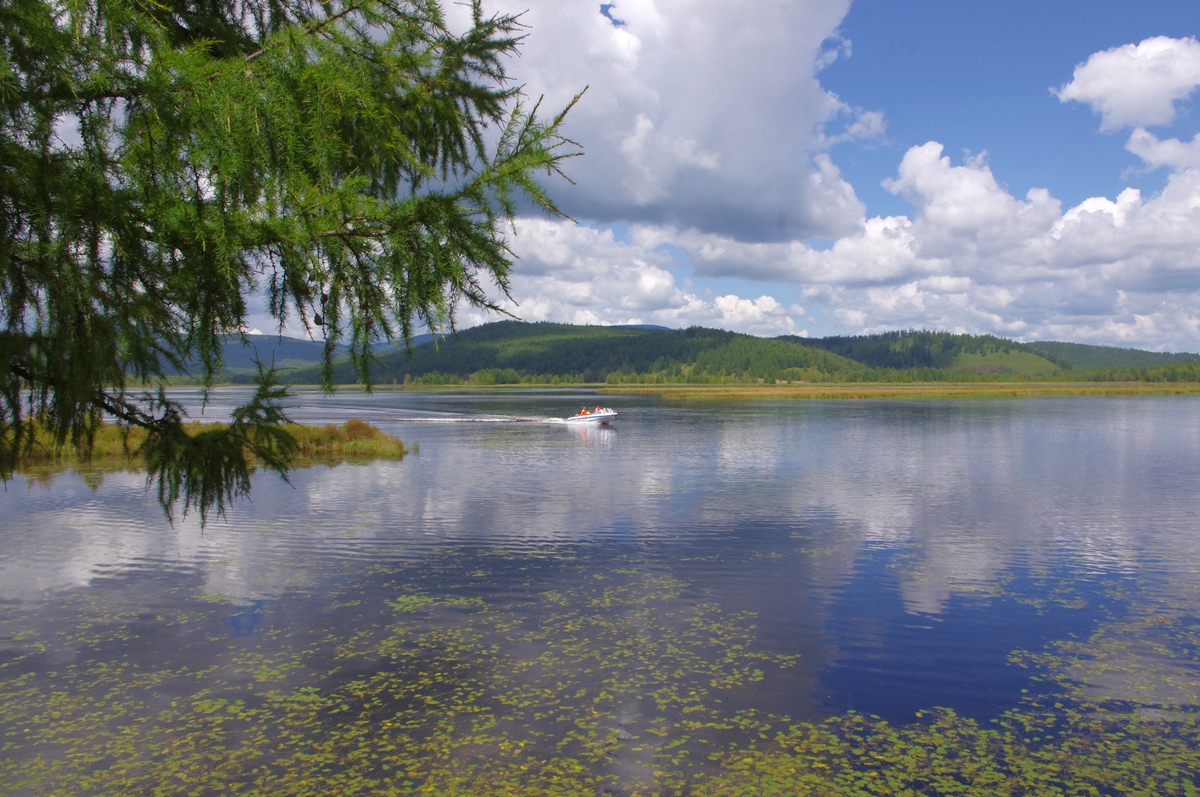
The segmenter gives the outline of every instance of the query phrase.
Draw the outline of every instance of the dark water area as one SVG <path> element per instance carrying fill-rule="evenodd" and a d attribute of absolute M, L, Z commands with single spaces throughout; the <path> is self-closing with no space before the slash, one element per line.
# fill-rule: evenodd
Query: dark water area
<path fill-rule="evenodd" d="M 401 461 L 300 468 L 289 479 L 256 473 L 252 497 L 203 529 L 194 516 L 168 523 L 138 473 L 15 478 L 0 496 L 0 717 L 11 793 L 120 793 L 143 782 L 177 776 L 198 793 L 305 793 L 304 767 L 343 793 L 471 792 L 478 783 L 507 784 L 496 793 L 540 793 L 552 782 L 568 793 L 687 793 L 733 770 L 729 750 L 769 756 L 781 728 L 864 714 L 899 729 L 939 707 L 982 727 L 1031 708 L 1034 700 L 1117 706 L 1139 717 L 1193 717 L 1200 688 L 1200 400 L 1190 397 L 921 401 L 765 401 L 684 403 L 568 391 L 384 392 L 297 393 L 289 415 L 300 423 L 337 423 L 360 417 L 420 448 Z M 612 427 L 571 428 L 560 419 L 599 402 L 621 413 Z M 222 420 L 244 393 L 219 390 L 201 417 Z M 1195 775 L 1186 761 L 1166 767 L 1179 784 Z"/>

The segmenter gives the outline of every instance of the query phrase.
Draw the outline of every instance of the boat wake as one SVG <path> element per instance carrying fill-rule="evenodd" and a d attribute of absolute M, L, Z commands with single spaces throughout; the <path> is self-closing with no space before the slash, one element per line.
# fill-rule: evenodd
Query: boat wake
<path fill-rule="evenodd" d="M 530 423 L 537 424 L 562 424 L 566 423 L 565 419 L 556 417 L 499 416 L 441 416 L 437 417 L 417 416 L 395 417 L 394 422 L 429 424 L 463 424 L 467 423 L 490 424 Z"/>

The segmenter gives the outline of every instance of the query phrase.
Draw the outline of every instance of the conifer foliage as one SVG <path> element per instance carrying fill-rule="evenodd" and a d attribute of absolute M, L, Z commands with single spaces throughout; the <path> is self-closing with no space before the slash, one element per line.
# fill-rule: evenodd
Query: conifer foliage
<path fill-rule="evenodd" d="M 150 432 L 143 451 L 165 509 L 217 511 L 248 491 L 247 455 L 285 473 L 293 450 L 272 369 L 263 367 L 259 388 L 225 431 L 188 436 L 181 407 L 162 392 L 164 368 L 198 362 L 207 386 L 220 371 L 224 336 L 244 332 L 251 296 L 264 296 L 274 319 L 304 326 L 328 342 L 347 340 L 363 380 L 374 342 L 409 339 L 419 327 L 453 328 L 455 307 L 462 301 L 491 308 L 507 293 L 511 259 L 506 237 L 521 203 L 558 213 L 540 181 L 579 149 L 560 133 L 566 109 L 545 120 L 506 77 L 505 62 L 520 46 L 524 28 L 514 16 L 486 16 L 475 1 L 469 30 L 451 32 L 437 0 L 5 0 L 0 9 L 0 475 L 7 478 L 30 450 L 29 419 L 36 416 L 83 449 L 104 413 Z"/>

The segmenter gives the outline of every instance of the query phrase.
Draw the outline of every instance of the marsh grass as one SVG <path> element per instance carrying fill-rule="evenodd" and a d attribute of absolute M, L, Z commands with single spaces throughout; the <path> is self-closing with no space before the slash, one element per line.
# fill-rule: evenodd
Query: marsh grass
<path fill-rule="evenodd" d="M 289 429 L 297 441 L 301 457 L 334 457 L 376 459 L 398 459 L 408 453 L 400 439 L 386 434 L 363 420 L 351 419 L 341 426 L 329 425 L 319 427 L 311 426 L 294 426 Z"/>
<path fill-rule="evenodd" d="M 70 469 L 92 471 L 137 470 L 143 467 L 140 448 L 147 438 L 144 430 L 104 423 L 98 430 L 89 450 L 82 450 L 69 442 L 60 446 L 49 429 L 35 422 L 33 446 L 18 471 L 26 475 L 41 475 Z M 379 459 L 394 460 L 402 458 L 408 452 L 399 438 L 388 435 L 365 421 L 352 419 L 341 425 L 310 426 L 290 425 L 287 429 L 297 442 L 297 455 L 292 466 L 297 467 L 345 462 L 364 462 Z M 185 425 L 190 435 L 224 425 L 195 422 Z"/>

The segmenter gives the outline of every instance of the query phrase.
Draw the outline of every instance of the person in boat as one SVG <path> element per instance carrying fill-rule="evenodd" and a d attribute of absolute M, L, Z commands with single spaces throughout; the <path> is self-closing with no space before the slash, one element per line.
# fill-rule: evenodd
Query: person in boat
<path fill-rule="evenodd" d="M 582 407 L 580 412 L 579 415 L 588 415 L 589 413 L 586 407 L 587 406 L 583 407 Z"/>
<path fill-rule="evenodd" d="M 602 409 L 600 406 L 596 406 L 594 412 L 598 413 L 602 411 Z"/>

